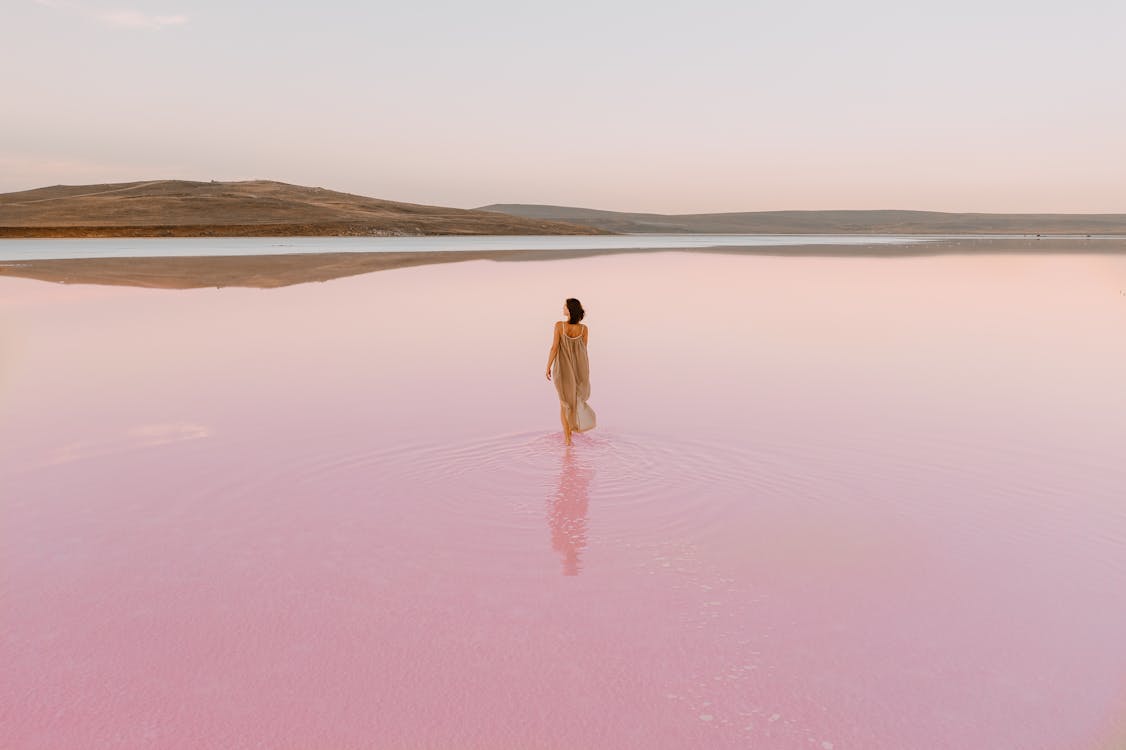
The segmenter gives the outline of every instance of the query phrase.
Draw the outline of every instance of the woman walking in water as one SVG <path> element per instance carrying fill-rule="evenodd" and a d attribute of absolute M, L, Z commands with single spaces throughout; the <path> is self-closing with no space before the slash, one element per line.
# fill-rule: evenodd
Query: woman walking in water
<path fill-rule="evenodd" d="M 589 370 L 587 347 L 589 328 L 579 322 L 586 315 L 578 299 L 567 298 L 563 310 L 566 321 L 556 321 L 545 375 L 548 380 L 554 379 L 561 406 L 560 416 L 566 445 L 572 445 L 572 432 L 584 432 L 596 427 L 596 413 L 587 403 L 590 393 Z"/>

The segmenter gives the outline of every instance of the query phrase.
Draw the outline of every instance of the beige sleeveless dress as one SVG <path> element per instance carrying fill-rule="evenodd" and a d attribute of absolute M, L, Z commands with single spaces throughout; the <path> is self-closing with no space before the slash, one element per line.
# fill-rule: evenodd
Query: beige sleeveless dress
<path fill-rule="evenodd" d="M 567 336 L 565 323 L 561 328 L 560 341 L 552 371 L 552 377 L 559 395 L 560 402 L 566 409 L 566 418 L 573 432 L 584 432 L 596 427 L 596 413 L 586 402 L 590 395 L 589 366 L 586 345 L 581 334 L 575 337 Z"/>

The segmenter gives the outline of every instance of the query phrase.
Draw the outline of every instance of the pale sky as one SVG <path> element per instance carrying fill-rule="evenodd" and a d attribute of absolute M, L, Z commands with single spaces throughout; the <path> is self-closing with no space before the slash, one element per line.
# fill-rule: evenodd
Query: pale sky
<path fill-rule="evenodd" d="M 688 212 L 793 209 L 904 209 L 1019 212 L 1126 212 L 1126 2 L 1109 1 L 867 0 L 848 2 L 698 0 L 675 3 L 627 0 L 427 2 L 167 0 L 0 0 L 0 192 L 43 186 L 171 178 L 204 180 L 273 179 L 396 200 L 470 208 L 494 202 L 546 203 L 633 211 Z"/>

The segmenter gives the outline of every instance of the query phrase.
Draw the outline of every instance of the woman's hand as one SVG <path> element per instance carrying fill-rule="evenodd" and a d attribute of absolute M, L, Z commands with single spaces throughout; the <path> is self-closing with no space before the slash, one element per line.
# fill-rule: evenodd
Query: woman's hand
<path fill-rule="evenodd" d="M 550 382 L 551 378 L 551 369 L 552 368 L 548 367 L 545 373 L 545 376 Z"/>

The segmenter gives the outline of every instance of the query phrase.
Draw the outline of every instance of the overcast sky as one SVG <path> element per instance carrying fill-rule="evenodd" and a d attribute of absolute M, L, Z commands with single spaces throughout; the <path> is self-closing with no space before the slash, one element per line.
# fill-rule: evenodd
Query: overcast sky
<path fill-rule="evenodd" d="M 497 202 L 545 203 L 656 212 L 853 208 L 907 208 L 951 211 L 1126 212 L 1126 2 L 990 0 L 805 2 L 603 0 L 435 2 L 171 0 L 3 0 L 0 15 L 0 192 L 41 186 L 170 178 L 228 180 L 266 178 L 412 202 L 468 207 Z"/>

